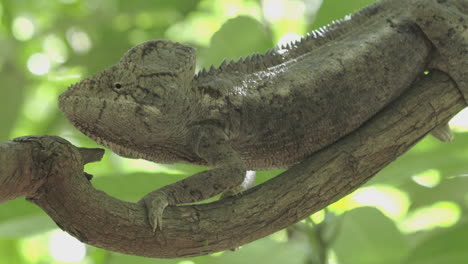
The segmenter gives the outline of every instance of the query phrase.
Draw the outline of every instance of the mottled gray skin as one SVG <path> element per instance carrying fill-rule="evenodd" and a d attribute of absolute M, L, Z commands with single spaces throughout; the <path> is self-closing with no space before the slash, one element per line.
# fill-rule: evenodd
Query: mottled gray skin
<path fill-rule="evenodd" d="M 140 201 L 147 206 L 149 221 L 154 231 L 162 222 L 162 214 L 165 206 L 199 201 L 243 184 L 245 170 L 287 168 L 356 129 L 397 97 L 429 68 L 437 68 L 451 75 L 463 91 L 467 90 L 467 78 L 464 73 L 467 59 L 467 0 L 438 1 L 434 0 L 385 0 L 359 12 L 350 19 L 339 21 L 326 28 L 315 31 L 300 41 L 234 62 L 223 62 L 221 66 L 195 74 L 195 50 L 187 46 L 166 40 L 148 41 L 133 48 L 125 54 L 117 64 L 72 86 L 60 96 L 60 108 L 71 122 L 86 135 L 124 157 L 139 158 L 161 163 L 183 162 L 204 165 L 213 168 L 148 194 Z M 444 139 L 451 136 L 442 127 L 437 134 Z"/>

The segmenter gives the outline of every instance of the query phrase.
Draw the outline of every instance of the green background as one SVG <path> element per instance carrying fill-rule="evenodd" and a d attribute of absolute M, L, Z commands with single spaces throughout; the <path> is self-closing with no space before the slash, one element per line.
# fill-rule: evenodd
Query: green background
<path fill-rule="evenodd" d="M 0 6 L 0 142 L 19 136 L 42 134 L 59 135 L 80 146 L 97 147 L 95 143 L 83 136 L 67 122 L 57 108 L 57 96 L 71 84 L 117 62 L 121 55 L 132 46 L 149 39 L 169 39 L 193 46 L 197 49 L 198 68 L 208 67 L 212 64 L 218 65 L 224 58 L 236 58 L 255 52 L 262 52 L 285 40 L 284 35 L 291 36 L 302 35 L 369 4 L 373 0 L 325 0 L 323 4 L 318 0 L 237 0 L 219 1 L 197 0 L 178 1 L 78 0 L 2 0 Z M 432 138 L 425 138 L 410 151 L 382 171 L 367 184 L 349 196 L 291 227 L 249 244 L 234 252 L 230 251 L 191 259 L 161 260 L 122 255 L 87 246 L 85 254 L 77 263 L 272 263 L 335 263 L 344 264 L 389 263 L 440 264 L 468 263 L 467 179 L 468 134 L 463 133 L 461 116 L 455 124 L 456 138 L 451 144 L 443 144 Z M 57 248 L 56 238 L 64 236 L 51 219 L 38 208 L 21 198 L 0 205 L 0 263 L 62 263 L 84 248 Z M 107 151 L 103 162 L 86 166 L 87 171 L 95 176 L 93 183 L 96 187 L 123 200 L 135 201 L 151 190 L 176 181 L 203 169 L 199 167 L 187 165 L 159 165 L 144 161 L 121 158 Z M 260 182 L 277 175 L 278 171 L 258 172 Z M 64 257 L 55 257 L 59 251 Z"/>

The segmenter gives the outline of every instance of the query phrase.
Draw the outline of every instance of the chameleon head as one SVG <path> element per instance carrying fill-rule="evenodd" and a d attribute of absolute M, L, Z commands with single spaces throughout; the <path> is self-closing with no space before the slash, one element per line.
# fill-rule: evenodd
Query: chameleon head
<path fill-rule="evenodd" d="M 146 148 L 165 140 L 175 131 L 171 131 L 172 125 L 168 125 L 177 109 L 183 107 L 184 94 L 190 89 L 195 67 L 195 51 L 190 47 L 177 43 L 161 40 L 146 42 L 136 46 L 127 52 L 117 64 L 102 71 L 69 87 L 59 98 L 59 107 L 70 122 L 85 134 L 99 143 L 108 147 L 120 155 L 128 157 L 140 157 Z"/>

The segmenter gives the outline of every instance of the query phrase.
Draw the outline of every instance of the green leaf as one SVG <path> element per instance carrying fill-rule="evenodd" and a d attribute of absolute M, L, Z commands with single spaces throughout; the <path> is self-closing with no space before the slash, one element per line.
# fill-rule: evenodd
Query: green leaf
<path fill-rule="evenodd" d="M 40 215 L 30 215 L 25 217 L 17 218 L 13 218 L 7 221 L 0 222 L 0 237 L 5 238 L 19 238 L 26 237 L 43 232 L 57 228 L 57 226 L 49 216 L 44 213 Z"/>
<path fill-rule="evenodd" d="M 22 80 L 22 77 L 21 77 L 11 70 L 6 70 L 4 68 L 0 78 L 2 81 L 2 86 L 0 89 L 0 114 L 0 134 L 0 141 L 4 141 L 8 139 L 18 117 L 22 107 L 25 84 Z"/>
<path fill-rule="evenodd" d="M 21 253 L 19 249 L 19 242 L 15 240 L 0 240 L 0 257 L 1 263 L 25 263 Z"/>
<path fill-rule="evenodd" d="M 463 223 L 463 224 L 441 231 L 425 240 L 416 246 L 411 252 L 405 264 L 446 264 L 451 263 L 455 264 L 462 263 L 466 263 L 468 259 L 468 252 L 467 248 L 468 240 L 468 223 Z"/>
<path fill-rule="evenodd" d="M 430 169 L 434 169 L 440 171 L 443 177 L 451 177 L 468 172 L 468 163 L 465 161 L 468 160 L 468 133 L 456 133 L 453 141 L 449 144 L 440 142 L 431 137 L 426 137 L 413 148 L 388 166 L 369 182 L 371 183 L 386 183 L 397 184 L 409 179 L 412 175 L 417 174 Z"/>
<path fill-rule="evenodd" d="M 0 222 L 13 218 L 18 218 L 27 217 L 32 215 L 36 216 L 44 213 L 39 207 L 34 205 L 34 204 L 27 201 L 23 198 L 20 198 L 0 204 Z"/>
<path fill-rule="evenodd" d="M 440 142 L 431 137 L 427 137 L 410 150 L 388 166 L 372 179 L 368 184 L 389 184 L 397 187 L 404 191 L 409 195 L 412 202 L 411 207 L 415 208 L 429 205 L 441 200 L 448 201 L 453 201 L 461 204 L 465 202 L 465 194 L 468 187 L 468 178 L 459 176 L 465 174 L 468 170 L 468 138 L 468 133 L 457 133 L 453 142 L 449 144 Z M 433 170 L 439 172 L 442 180 L 439 184 L 431 188 L 424 187 L 415 183 L 411 177 L 429 170 Z"/>
<path fill-rule="evenodd" d="M 318 28 L 324 26 L 328 24 L 334 20 L 340 19 L 344 17 L 349 14 L 353 13 L 358 10 L 377 1 L 375 0 L 354 0 L 350 1 L 338 0 L 324 0 L 321 6 L 313 24 L 311 28 Z"/>
<path fill-rule="evenodd" d="M 267 32 L 262 24 L 253 18 L 246 16 L 240 16 L 229 20 L 214 34 L 211 40 L 211 45 L 208 49 L 200 51 L 200 57 L 205 59 L 202 63 L 203 66 L 207 67 L 213 64 L 218 65 L 223 58 L 232 58 L 236 59 L 241 56 L 249 55 L 254 52 L 263 52 L 273 46 L 273 42 L 271 37 Z"/>
<path fill-rule="evenodd" d="M 135 264 L 174 264 L 185 263 L 181 261 L 186 261 L 190 259 L 155 259 L 143 257 L 127 255 L 122 254 L 118 253 L 110 253 L 109 256 L 103 263 L 110 264 L 126 264 L 130 263 Z M 186 262 L 189 263 L 194 263 L 192 262 Z"/>
<path fill-rule="evenodd" d="M 123 200 L 135 202 L 142 198 L 143 196 L 152 191 L 160 188 L 164 186 L 181 180 L 189 176 L 190 175 L 180 174 L 148 173 L 136 173 L 132 174 L 128 174 L 120 176 L 109 176 L 97 177 L 92 180 L 93 186 L 97 189 L 104 191 L 109 195 Z"/>
<path fill-rule="evenodd" d="M 20 198 L 0 205 L 0 238 L 20 238 L 47 231 L 57 227 L 53 220 L 37 206 L 32 203 L 28 202 L 23 198 Z"/>
<path fill-rule="evenodd" d="M 117 253 L 112 253 L 112 260 L 111 264 L 129 263 L 142 264 L 158 263 L 159 264 L 183 264 L 187 263 L 206 264 L 216 264 L 221 263 L 226 264 L 249 263 L 257 263 L 280 264 L 286 263 L 291 264 L 304 264 L 307 254 L 307 250 L 300 243 L 281 242 L 274 240 L 269 237 L 267 237 L 242 246 L 239 250 L 233 251 L 227 251 L 211 255 L 189 258 L 167 259 L 160 259 L 156 260 L 147 258 L 125 255 Z"/>
<path fill-rule="evenodd" d="M 256 171 L 256 184 L 260 184 L 269 180 L 277 176 L 281 173 L 285 171 L 286 170 L 270 170 L 268 171 Z"/>
<path fill-rule="evenodd" d="M 338 258 L 340 264 L 389 264 L 400 263 L 403 258 L 407 256 L 408 247 L 404 237 L 397 228 L 393 222 L 376 209 L 368 207 L 363 207 L 349 211 L 343 215 L 341 230 L 332 246 L 332 247 Z"/>
<path fill-rule="evenodd" d="M 196 263 L 211 264 L 223 263 L 224 264 L 230 264 L 245 263 L 246 261 L 249 263 L 258 263 L 281 264 L 285 263 L 292 264 L 301 264 L 305 263 L 306 255 L 307 251 L 300 244 L 283 242 L 279 242 L 267 237 L 241 247 L 240 249 L 234 252 L 230 251 L 227 251 L 218 256 L 214 256 L 204 261 L 196 261 L 199 259 L 195 259 Z"/>
<path fill-rule="evenodd" d="M 200 1 L 200 0 L 183 1 L 161 0 L 154 1 L 119 1 L 121 6 L 121 10 L 140 12 L 150 10 L 164 10 L 167 12 L 168 9 L 171 10 L 173 9 L 185 14 L 191 11 L 195 10 Z"/>

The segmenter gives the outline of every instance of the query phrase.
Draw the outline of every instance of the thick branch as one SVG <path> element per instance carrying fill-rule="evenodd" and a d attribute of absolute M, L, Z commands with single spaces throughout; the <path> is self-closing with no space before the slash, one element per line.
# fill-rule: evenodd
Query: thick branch
<path fill-rule="evenodd" d="M 61 154 L 62 148 L 68 149 L 72 147 L 69 142 L 61 138 L 53 136 L 26 136 L 4 143 L 0 143 L 0 182 L 0 203 L 20 197 L 32 197 L 37 196 L 40 192 L 39 188 L 46 184 L 48 177 L 53 166 L 60 165 L 55 163 L 53 157 Z M 75 157 L 76 161 L 80 164 L 84 164 L 101 160 L 104 153 L 103 149 L 78 148 L 75 150 L 82 154 Z M 34 142 L 37 144 L 23 144 L 26 142 Z M 79 175 L 84 175 L 81 171 Z"/>
<path fill-rule="evenodd" d="M 439 71 L 420 80 L 405 94 L 358 130 L 273 179 L 248 191 L 241 196 L 208 204 L 174 207 L 167 208 L 164 215 L 164 230 L 153 233 L 146 219 L 143 207 L 136 204 L 120 201 L 94 189 L 84 175 L 80 151 L 61 141 L 56 142 L 47 137 L 27 141 L 29 148 L 35 150 L 7 161 L 5 154 L 20 146 L 13 142 L 3 143 L 0 159 L 3 164 L 11 163 L 17 165 L 5 170 L 1 167 L 0 174 L 1 192 L 20 183 L 10 184 L 12 178 L 22 178 L 23 185 L 14 196 L 26 195 L 49 214 L 61 228 L 86 243 L 110 250 L 136 255 L 165 258 L 202 255 L 235 247 L 260 238 L 297 222 L 351 192 L 407 150 L 436 126 L 445 122 L 465 107 L 465 101 L 449 77 Z M 97 160 L 84 157 L 86 161 Z M 1 197 L 12 197 L 11 192 L 7 195 Z"/>

